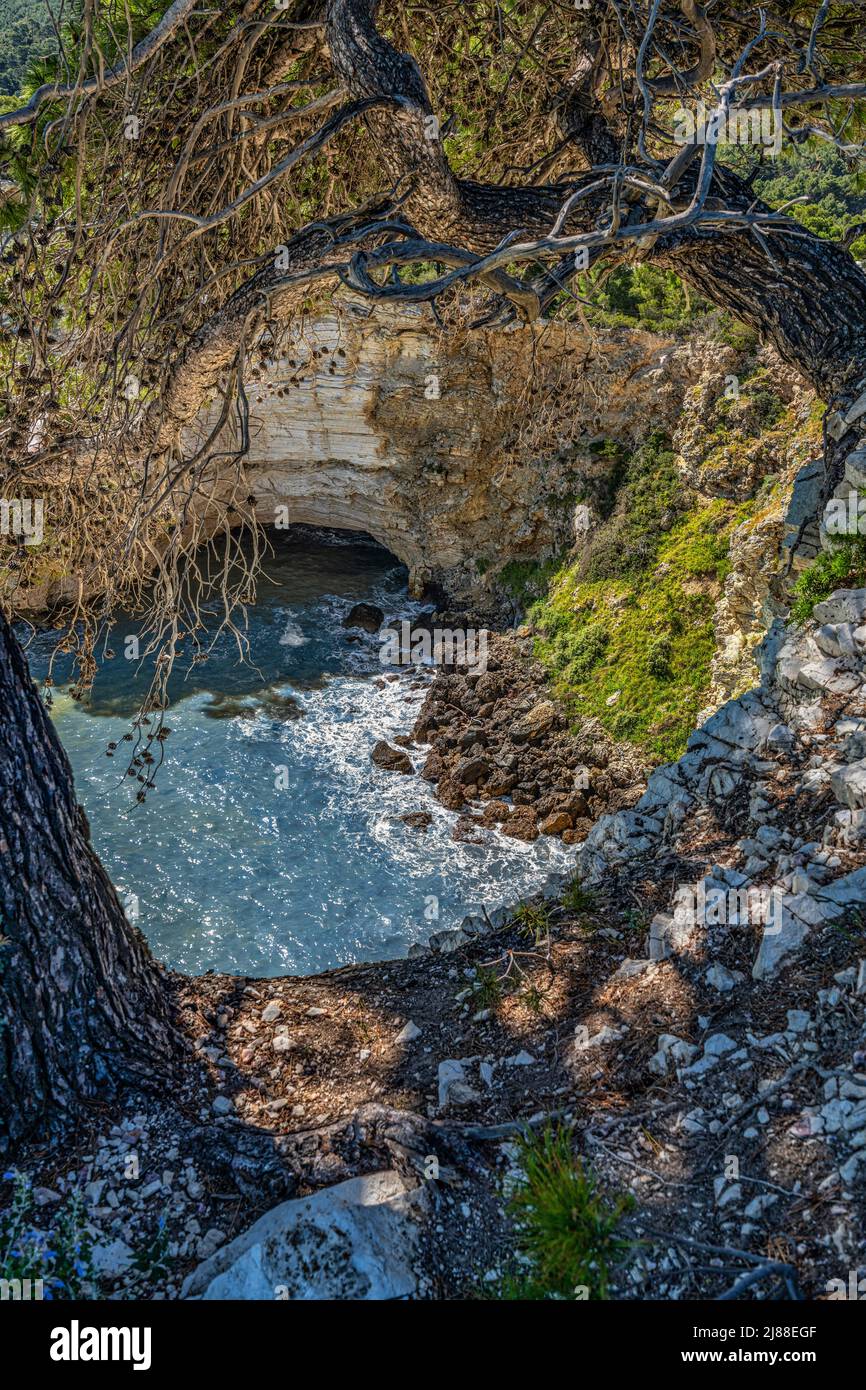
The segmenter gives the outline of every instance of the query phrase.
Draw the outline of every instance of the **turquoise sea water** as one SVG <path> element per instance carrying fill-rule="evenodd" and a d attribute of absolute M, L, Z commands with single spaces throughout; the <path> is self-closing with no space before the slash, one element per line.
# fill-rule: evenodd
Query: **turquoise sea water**
<path fill-rule="evenodd" d="M 543 839 L 530 846 L 485 833 L 483 846 L 452 842 L 454 815 L 438 805 L 423 779 L 377 770 L 369 760 L 374 741 L 410 731 L 430 674 L 412 668 L 384 684 L 378 637 L 342 626 L 347 612 L 359 600 L 377 603 L 389 620 L 419 611 L 407 598 L 406 572 L 387 551 L 342 533 L 277 533 L 248 629 L 250 652 L 244 664 L 230 635 L 221 636 L 206 664 L 173 674 L 165 761 L 144 804 L 136 804 L 137 781 L 124 776 L 128 744 L 122 743 L 149 675 L 123 656 L 126 638 L 136 633 L 136 621 L 119 619 L 87 704 L 74 703 L 64 689 L 61 665 L 52 714 L 73 766 L 78 795 L 88 814 L 94 844 L 122 897 L 161 960 L 190 974 L 212 969 L 254 975 L 304 974 L 355 961 L 394 957 L 480 906 L 529 893 L 566 862 L 562 844 Z M 41 632 L 28 642 L 33 676 L 43 675 L 55 637 Z M 425 834 L 410 829 L 398 817 L 421 808 L 432 812 L 433 824 Z M 109 741 L 121 745 L 113 759 L 105 755 Z M 417 768 L 423 761 L 423 750 L 409 750 Z"/>

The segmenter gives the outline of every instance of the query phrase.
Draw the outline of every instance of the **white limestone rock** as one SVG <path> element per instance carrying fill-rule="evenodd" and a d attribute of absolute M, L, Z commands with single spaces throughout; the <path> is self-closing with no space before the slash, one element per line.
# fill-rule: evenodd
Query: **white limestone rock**
<path fill-rule="evenodd" d="M 836 800 L 853 810 L 866 808 L 866 758 L 855 762 L 849 763 L 838 768 L 831 775 L 831 786 Z"/>
<path fill-rule="evenodd" d="M 866 588 L 855 590 L 837 590 L 828 599 L 816 604 L 813 611 L 813 617 L 818 624 L 831 623 L 849 623 L 858 626 L 866 621 Z"/>
<path fill-rule="evenodd" d="M 398 1173 L 390 1170 L 357 1177 L 299 1199 L 287 1201 L 269 1211 L 241 1235 L 211 1255 L 184 1281 L 183 1298 L 208 1300 L 329 1300 L 376 1301 L 411 1297 L 417 1291 L 416 1250 L 427 1199 L 423 1188 L 409 1190 Z"/>

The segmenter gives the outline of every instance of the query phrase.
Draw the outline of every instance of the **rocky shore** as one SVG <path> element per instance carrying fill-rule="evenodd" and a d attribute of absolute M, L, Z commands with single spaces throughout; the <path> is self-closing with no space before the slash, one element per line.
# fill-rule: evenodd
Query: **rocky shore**
<path fill-rule="evenodd" d="M 557 894 L 466 922 L 406 960 L 350 967 L 314 977 L 254 981 L 215 975 L 177 981 L 177 1000 L 192 1049 L 186 1085 L 172 1098 L 131 1097 L 128 1108 L 80 1135 L 76 1148 L 34 1157 L 30 1170 L 47 1209 L 81 1187 L 102 1292 L 122 1299 L 142 1288 L 140 1251 L 164 1246 L 147 1285 L 156 1297 L 304 1297 L 314 1284 L 320 1295 L 359 1298 L 480 1296 L 512 1268 L 514 1238 L 506 1203 L 518 1132 L 554 1119 L 574 1126 L 577 1147 L 610 1193 L 631 1193 L 635 1207 L 622 1223 L 626 1254 L 612 1273 L 612 1298 L 834 1297 L 861 1273 L 866 1144 L 866 590 L 834 594 L 804 628 L 774 628 L 761 651 L 761 687 L 726 705 L 697 732 L 679 762 L 653 772 L 638 803 L 602 817 L 578 852 L 580 874 Z M 497 700 L 467 681 L 458 691 L 456 725 Z M 753 913 L 749 889 L 769 890 L 780 915 Z M 443 745 L 449 770 L 474 749 Z M 425 717 L 444 706 L 442 681 Z"/>
<path fill-rule="evenodd" d="M 171 981 L 189 1046 L 189 1067 L 171 1095 L 141 1094 L 80 1128 L 73 1146 L 22 1155 L 38 1219 L 48 1226 L 75 1201 L 87 1260 L 83 1292 L 116 1298 L 428 1298 L 483 1297 L 514 1272 L 515 1235 L 507 1195 L 518 1173 L 517 1137 L 552 1122 L 572 1127 L 575 1147 L 611 1199 L 627 1194 L 634 1204 L 621 1223 L 624 1255 L 610 1274 L 609 1296 L 619 1299 L 835 1297 L 862 1278 L 866 1156 L 866 590 L 843 590 L 816 606 L 813 619 L 798 628 L 777 617 L 757 652 L 758 683 L 702 720 L 677 762 L 651 770 L 637 748 L 614 742 L 594 719 L 571 728 L 534 656 L 531 628 L 490 636 L 484 669 L 388 672 L 427 696 L 412 730 L 373 749 L 373 765 L 389 776 L 422 777 L 455 817 L 454 837 L 557 838 L 573 856 L 574 872 L 552 874 L 544 894 L 522 903 L 505 900 L 412 948 L 409 958 L 272 981 L 213 975 Z M 811 464 L 800 471 L 779 533 L 794 552 L 821 542 L 795 523 L 797 508 L 813 517 L 819 476 Z M 384 614 L 373 606 L 348 615 L 348 629 L 376 633 Z M 431 813 L 421 808 L 404 816 L 407 834 L 424 833 Z"/>
<path fill-rule="evenodd" d="M 429 749 L 419 775 L 434 785 L 436 797 L 447 808 L 460 813 L 453 837 L 470 840 L 481 833 L 495 832 L 530 843 L 542 835 L 558 837 L 567 845 L 581 844 L 599 815 L 633 805 L 644 791 L 647 768 L 639 749 L 614 741 L 595 720 L 586 720 L 577 732 L 569 730 L 567 718 L 550 694 L 544 668 L 532 659 L 532 632 L 525 625 L 513 633 L 491 634 L 483 671 L 452 667 L 437 670 L 411 735 L 401 739 L 402 749 L 379 743 L 372 758 L 379 767 L 406 773 L 415 770 L 406 750 Z"/>

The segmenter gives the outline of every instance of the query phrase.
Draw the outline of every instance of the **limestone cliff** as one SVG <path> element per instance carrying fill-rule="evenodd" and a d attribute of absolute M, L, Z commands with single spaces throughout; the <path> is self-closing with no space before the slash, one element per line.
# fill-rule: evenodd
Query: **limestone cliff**
<path fill-rule="evenodd" d="M 271 523 L 284 507 L 291 522 L 368 531 L 408 566 L 414 592 L 433 580 L 457 603 L 477 600 L 492 589 L 491 574 L 507 561 L 538 559 L 575 541 L 575 505 L 587 482 L 611 467 L 596 447 L 610 438 L 634 447 L 652 427 L 672 430 L 703 363 L 691 350 L 645 332 L 612 332 L 593 339 L 578 327 L 554 324 L 543 330 L 439 332 L 427 309 L 375 310 L 351 304 L 338 313 L 298 324 L 277 357 L 262 357 L 248 379 L 251 443 L 245 466 L 259 521 Z"/>

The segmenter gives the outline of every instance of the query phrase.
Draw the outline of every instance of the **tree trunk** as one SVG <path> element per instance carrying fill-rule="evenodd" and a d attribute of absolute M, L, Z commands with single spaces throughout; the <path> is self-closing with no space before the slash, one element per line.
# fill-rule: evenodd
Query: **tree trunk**
<path fill-rule="evenodd" d="M 771 340 L 783 358 L 804 375 L 824 401 L 837 407 L 860 392 L 866 372 L 866 275 L 845 247 L 796 229 L 765 232 L 761 240 L 751 231 L 721 231 L 698 226 L 659 240 L 652 257 L 654 262 L 674 270 L 714 303 L 724 308 Z M 766 210 L 728 169 L 720 172 L 727 193 L 726 206 L 733 211 Z"/>
<path fill-rule="evenodd" d="M 184 1045 L 173 1024 L 166 978 L 140 933 L 128 923 L 115 890 L 90 845 L 86 817 L 76 801 L 70 765 L 33 682 L 24 655 L 4 616 L 0 613 L 0 936 L 0 1151 L 35 1133 L 60 1132 L 72 1121 L 82 1101 L 115 1097 L 122 1086 L 141 1090 L 158 1077 L 165 1083 L 178 1070 Z"/>
<path fill-rule="evenodd" d="M 714 303 L 745 321 L 774 343 L 783 358 L 801 372 L 831 409 L 845 408 L 862 390 L 866 376 L 866 275 L 844 246 L 813 236 L 800 227 L 746 229 L 697 223 L 658 237 L 642 251 L 648 262 L 674 270 Z M 558 187 L 490 185 L 456 178 L 449 165 L 422 76 L 413 59 L 395 49 L 375 28 L 379 0 L 332 0 L 328 8 L 328 42 L 332 65 L 353 99 L 391 95 L 393 101 L 365 117 L 377 136 L 388 177 L 407 180 L 408 194 L 401 210 L 425 238 L 452 243 L 477 253 L 491 250 L 518 227 L 523 237 L 547 236 L 566 197 Z M 592 55 L 585 55 L 561 120 L 587 158 L 614 162 L 620 156 L 591 99 Z M 743 217 L 769 211 L 735 171 L 717 164 L 709 200 Z M 606 186 L 577 202 L 561 228 L 567 234 L 592 230 L 606 213 L 611 191 Z M 696 188 L 697 160 L 672 190 L 685 206 Z M 599 176 L 592 170 L 574 183 L 595 187 Z M 645 205 L 643 221 L 656 215 Z M 848 449 L 856 434 L 843 442 Z"/>

